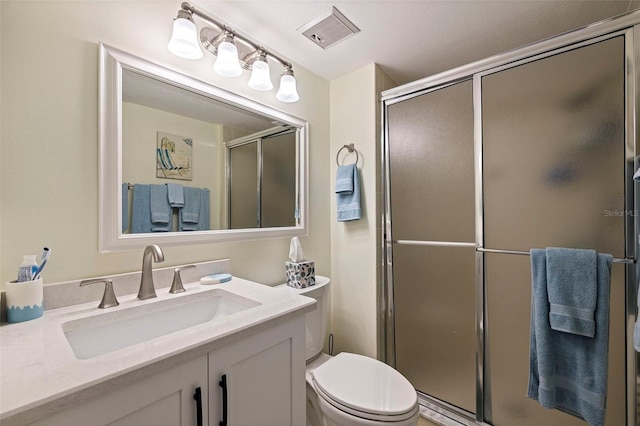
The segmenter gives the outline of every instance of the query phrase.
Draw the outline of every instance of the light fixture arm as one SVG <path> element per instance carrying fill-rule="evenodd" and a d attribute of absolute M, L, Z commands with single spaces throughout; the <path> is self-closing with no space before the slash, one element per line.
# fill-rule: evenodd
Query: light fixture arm
<path fill-rule="evenodd" d="M 228 32 L 234 35 L 235 40 L 239 41 L 248 46 L 254 51 L 263 51 L 267 57 L 277 62 L 284 67 L 288 69 L 292 69 L 292 65 L 278 56 L 270 52 L 243 36 L 239 34 L 229 27 L 212 18 L 187 2 L 183 2 L 181 5 L 181 9 L 196 15 L 210 24 L 214 26 L 224 34 Z"/>

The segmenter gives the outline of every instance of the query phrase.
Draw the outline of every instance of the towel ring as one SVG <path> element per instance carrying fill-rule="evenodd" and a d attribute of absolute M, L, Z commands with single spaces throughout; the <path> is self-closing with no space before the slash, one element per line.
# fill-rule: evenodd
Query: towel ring
<path fill-rule="evenodd" d="M 359 157 L 358 152 L 355 148 L 353 143 L 350 144 L 342 146 L 337 153 L 336 158 L 336 162 L 338 166 L 340 166 L 339 159 L 339 155 L 342 150 L 346 148 L 347 149 L 349 153 L 351 153 L 355 152 L 356 156 L 356 159 L 355 164 L 357 165 Z"/>

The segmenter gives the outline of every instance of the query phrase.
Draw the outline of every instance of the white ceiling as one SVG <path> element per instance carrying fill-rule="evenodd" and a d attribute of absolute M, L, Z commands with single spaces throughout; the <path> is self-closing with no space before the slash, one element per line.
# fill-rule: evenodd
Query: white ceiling
<path fill-rule="evenodd" d="M 496 1 L 474 0 L 335 0 L 291 0 L 287 1 L 257 0 L 211 1 L 193 0 L 193 4 L 252 40 L 258 42 L 286 59 L 302 66 L 326 79 L 331 80 L 372 63 L 377 63 L 397 84 L 403 84 L 596 22 L 640 7 L 640 0 L 508 0 Z M 296 30 L 331 7 L 335 6 L 362 31 L 324 51 Z M 199 27 L 204 26 L 204 21 L 195 18 Z"/>

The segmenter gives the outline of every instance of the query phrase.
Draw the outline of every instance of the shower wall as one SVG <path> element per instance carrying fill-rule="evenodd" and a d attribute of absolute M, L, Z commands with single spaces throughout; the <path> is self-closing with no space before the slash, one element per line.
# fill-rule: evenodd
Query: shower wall
<path fill-rule="evenodd" d="M 635 135 L 626 132 L 628 119 L 633 116 L 626 101 L 631 33 L 621 32 L 577 43 L 480 70 L 465 77 L 385 100 L 386 241 L 389 334 L 387 338 L 389 361 L 413 383 L 427 405 L 450 416 L 500 426 L 578 426 L 585 422 L 557 410 L 547 410 L 526 397 L 529 369 L 529 340 L 531 292 L 530 258 L 512 251 L 528 252 L 532 248 L 560 247 L 593 249 L 623 259 L 634 255 L 627 250 L 632 223 L 624 213 L 634 207 L 625 202 L 632 182 L 625 182 L 626 164 L 634 155 Z M 627 419 L 627 405 L 636 398 L 628 394 L 626 345 L 628 285 L 633 275 L 632 268 L 616 262 L 612 265 L 609 370 L 606 426 L 635 425 L 635 419 Z"/>

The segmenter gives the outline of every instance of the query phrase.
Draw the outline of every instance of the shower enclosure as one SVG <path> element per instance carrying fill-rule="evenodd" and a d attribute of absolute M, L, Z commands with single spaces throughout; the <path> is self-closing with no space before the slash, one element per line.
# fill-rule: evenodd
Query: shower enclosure
<path fill-rule="evenodd" d="M 636 212 L 632 178 L 636 153 L 636 39 L 640 40 L 640 14 L 630 15 L 520 49 L 383 93 L 383 151 L 385 178 L 384 250 L 386 271 L 381 310 L 381 333 L 386 361 L 404 374 L 419 391 L 421 404 L 436 413 L 464 424 L 578 426 L 585 422 L 557 410 L 546 410 L 527 397 L 531 287 L 529 249 L 549 247 L 587 248 L 611 254 L 618 260 L 611 267 L 611 305 L 606 426 L 636 425 L 636 357 L 631 345 L 635 305 Z"/>

